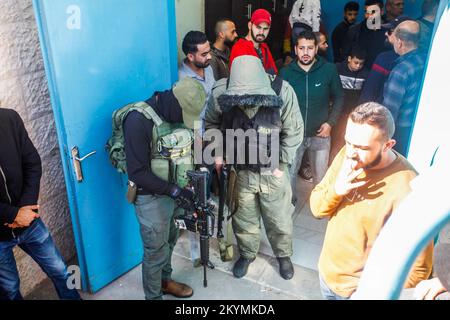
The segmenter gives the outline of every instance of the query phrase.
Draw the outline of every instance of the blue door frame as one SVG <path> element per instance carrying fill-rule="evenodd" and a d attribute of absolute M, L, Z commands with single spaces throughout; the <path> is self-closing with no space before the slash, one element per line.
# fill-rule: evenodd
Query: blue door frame
<path fill-rule="evenodd" d="M 111 115 L 114 110 L 130 102 L 147 99 L 154 91 L 168 89 L 177 78 L 177 53 L 174 0 L 94 0 L 33 0 L 50 94 L 56 125 L 74 233 L 83 289 L 95 292 L 140 263 L 142 259 L 142 248 L 137 221 L 132 206 L 127 203 L 125 197 L 127 177 L 117 173 L 110 164 L 104 146 L 111 133 Z M 79 182 L 74 171 L 72 149 L 77 146 L 80 158 L 95 150 L 97 152 L 81 162 L 83 180 Z"/>

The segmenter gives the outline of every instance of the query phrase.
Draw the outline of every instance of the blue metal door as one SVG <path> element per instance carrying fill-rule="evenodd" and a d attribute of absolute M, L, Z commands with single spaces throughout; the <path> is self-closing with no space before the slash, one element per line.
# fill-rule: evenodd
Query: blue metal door
<path fill-rule="evenodd" d="M 138 226 L 133 208 L 125 200 L 126 176 L 118 174 L 110 164 L 104 146 L 111 133 L 111 115 L 114 110 L 130 102 L 146 99 L 156 90 L 166 89 L 176 80 L 177 74 L 175 11 L 173 0 L 95 0 L 34 0 L 34 6 L 58 135 L 78 256 L 82 277 L 83 289 L 95 292 L 141 262 L 142 250 Z M 76 174 L 75 163 L 80 163 L 81 173 Z M 88 155 L 83 161 L 74 161 L 75 156 L 81 159 Z"/>

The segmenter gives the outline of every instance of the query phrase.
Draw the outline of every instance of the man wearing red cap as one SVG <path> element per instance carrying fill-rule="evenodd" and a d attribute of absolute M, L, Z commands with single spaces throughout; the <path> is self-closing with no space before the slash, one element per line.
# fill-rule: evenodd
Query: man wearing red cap
<path fill-rule="evenodd" d="M 243 55 L 252 55 L 260 58 L 266 72 L 272 74 L 276 74 L 278 71 L 271 53 L 267 44 L 263 43 L 266 39 L 270 30 L 271 22 L 271 14 L 266 10 L 262 9 L 258 9 L 253 12 L 251 19 L 248 23 L 248 27 L 249 31 L 246 37 L 238 40 L 232 49 L 230 57 L 230 68 L 231 70 L 234 58 Z"/>

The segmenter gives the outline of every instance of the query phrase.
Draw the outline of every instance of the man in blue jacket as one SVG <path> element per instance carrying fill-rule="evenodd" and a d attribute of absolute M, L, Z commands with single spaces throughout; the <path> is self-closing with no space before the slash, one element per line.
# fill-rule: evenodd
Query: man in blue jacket
<path fill-rule="evenodd" d="M 14 110 L 0 108 L 0 300 L 19 300 L 23 298 L 20 292 L 20 280 L 13 252 L 13 248 L 17 245 L 35 260 L 52 281 L 58 294 L 59 298 L 79 300 L 80 296 L 76 290 L 68 288 L 67 281 L 69 276 L 66 266 L 51 237 L 48 230 L 40 218 L 38 202 L 41 175 L 42 173 L 40 157 L 28 136 L 22 120 Z"/>
<path fill-rule="evenodd" d="M 395 150 L 407 157 L 409 142 L 411 136 L 420 93 L 423 75 L 425 67 L 426 54 L 418 48 L 420 37 L 420 25 L 415 21 L 404 21 L 396 27 L 393 34 L 395 38 L 394 45 L 394 50 L 400 57 L 396 60 L 396 64 L 384 86 L 383 97 L 383 105 L 389 109 L 394 117 L 396 129 L 393 137 L 396 141 Z"/>

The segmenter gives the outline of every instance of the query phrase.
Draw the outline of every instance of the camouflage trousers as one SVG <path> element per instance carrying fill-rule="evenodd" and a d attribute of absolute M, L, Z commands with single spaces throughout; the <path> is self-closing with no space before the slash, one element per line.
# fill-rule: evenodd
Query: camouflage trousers
<path fill-rule="evenodd" d="M 276 257 L 290 257 L 292 254 L 292 240 L 293 224 L 291 215 L 293 210 L 291 202 L 292 192 L 289 177 L 289 172 L 286 170 L 281 178 L 277 178 L 270 173 L 257 173 L 246 170 L 242 170 L 237 173 L 236 192 L 237 211 L 233 216 L 232 223 L 240 254 L 244 258 L 251 259 L 255 257 L 259 250 L 260 242 L 261 218 L 262 218 L 269 242 Z"/>

